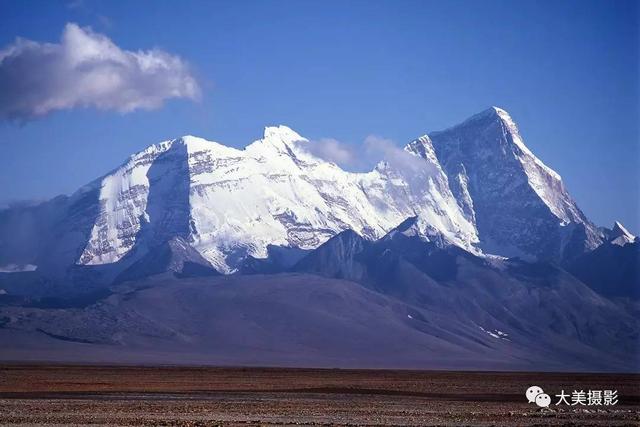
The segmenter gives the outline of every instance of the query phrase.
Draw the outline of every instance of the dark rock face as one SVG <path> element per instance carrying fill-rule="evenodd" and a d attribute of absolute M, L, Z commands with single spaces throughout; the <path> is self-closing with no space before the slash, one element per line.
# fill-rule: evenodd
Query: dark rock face
<path fill-rule="evenodd" d="M 480 245 L 486 252 L 509 256 L 527 256 L 559 262 L 594 248 L 602 242 L 602 236 L 594 225 L 590 223 L 569 195 L 558 175 L 539 161 L 524 145 L 515 125 L 506 112 L 496 108 L 492 108 L 452 128 L 429 135 L 439 161 L 446 172 L 454 194 L 463 208 L 470 214 L 472 209 L 480 238 Z"/>

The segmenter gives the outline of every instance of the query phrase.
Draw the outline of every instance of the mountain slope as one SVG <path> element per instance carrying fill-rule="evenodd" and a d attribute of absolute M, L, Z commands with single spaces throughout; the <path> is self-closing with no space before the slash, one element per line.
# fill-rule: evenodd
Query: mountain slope
<path fill-rule="evenodd" d="M 572 338 L 564 341 L 557 334 L 564 325 L 538 339 L 532 333 L 521 333 L 513 326 L 497 322 L 494 314 L 478 314 L 478 321 L 470 323 L 459 312 L 433 311 L 366 288 L 353 282 L 300 274 L 286 275 L 227 276 L 203 278 L 178 279 L 165 276 L 150 278 L 131 287 L 122 287 L 104 301 L 81 308 L 46 309 L 19 307 L 0 307 L 0 338 L 5 345 L 0 355 L 1 360 L 51 360 L 72 362 L 145 363 L 327 367 L 516 370 L 624 370 L 637 369 L 630 360 L 621 360 L 616 353 L 599 351 Z M 543 293 L 531 292 L 528 297 L 542 305 L 546 299 Z"/>
<path fill-rule="evenodd" d="M 640 241 L 625 229 L 620 223 L 616 222 L 608 235 L 608 240 L 597 248 L 574 259 L 567 267 L 568 271 L 602 295 L 615 298 L 623 298 L 640 299 Z"/>
<path fill-rule="evenodd" d="M 128 267 L 116 277 L 115 283 L 139 280 L 151 276 L 168 272 L 173 274 L 177 277 L 191 277 L 214 276 L 221 275 L 211 265 L 207 260 L 206 260 L 182 238 L 178 237 L 169 240 L 152 249 L 141 258 Z"/>
<path fill-rule="evenodd" d="M 370 291 L 355 283 L 304 275 L 276 275 L 268 276 L 234 276 L 177 280 L 169 277 L 151 278 L 141 284 L 138 290 L 124 289 L 100 303 L 80 309 L 43 310 L 13 307 L 0 307 L 0 336 L 6 345 L 0 353 L 0 359 L 35 360 L 45 354 L 49 360 L 145 363 L 186 363 L 226 365 L 281 365 L 288 366 L 413 368 L 483 366 L 487 368 L 511 368 L 524 364 L 516 354 L 507 358 L 498 356 L 501 343 L 493 343 L 480 332 L 460 325 L 447 325 L 467 331 L 459 337 L 449 336 L 438 326 L 416 321 L 409 317 L 412 312 L 418 319 L 420 310 Z M 522 354 L 529 364 L 536 359 Z"/>
<path fill-rule="evenodd" d="M 454 246 L 442 247 L 424 240 L 415 230 L 416 218 L 411 218 L 377 242 L 365 242 L 345 233 L 336 236 L 301 260 L 296 267 L 297 271 L 317 274 L 330 278 L 341 278 L 355 281 L 374 291 L 427 310 L 427 321 L 434 316 L 445 316 L 466 325 L 470 325 L 498 338 L 508 338 L 510 343 L 548 350 L 550 360 L 558 361 L 573 359 L 591 363 L 602 357 L 610 357 L 613 364 L 634 363 L 638 355 L 637 344 L 640 332 L 640 325 L 634 313 L 623 304 L 617 304 L 598 294 L 571 275 L 554 265 L 542 262 L 530 263 L 521 261 L 479 257 Z"/>

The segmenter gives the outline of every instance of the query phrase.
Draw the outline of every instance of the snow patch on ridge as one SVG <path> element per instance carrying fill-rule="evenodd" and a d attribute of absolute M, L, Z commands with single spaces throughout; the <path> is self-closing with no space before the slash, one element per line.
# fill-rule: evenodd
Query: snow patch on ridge
<path fill-rule="evenodd" d="M 610 243 L 620 246 L 623 246 L 629 243 L 635 243 L 636 237 L 625 228 L 620 222 L 616 221 L 613 227 L 610 238 Z"/>
<path fill-rule="evenodd" d="M 9 273 L 28 272 L 37 270 L 37 266 L 32 264 L 9 264 L 0 266 L 0 273 Z"/>
<path fill-rule="evenodd" d="M 553 178 L 559 181 L 561 180 L 561 176 L 555 171 L 546 165 L 530 151 L 528 147 L 524 143 L 519 133 L 519 131 L 515 123 L 507 111 L 495 106 L 492 108 L 505 124 L 513 137 L 514 144 L 528 156 L 549 175 Z"/>
<path fill-rule="evenodd" d="M 492 337 L 497 339 L 501 339 L 509 341 L 508 334 L 496 329 L 492 331 L 486 329 L 481 326 L 479 326 L 479 330 L 480 329 L 487 334 Z"/>

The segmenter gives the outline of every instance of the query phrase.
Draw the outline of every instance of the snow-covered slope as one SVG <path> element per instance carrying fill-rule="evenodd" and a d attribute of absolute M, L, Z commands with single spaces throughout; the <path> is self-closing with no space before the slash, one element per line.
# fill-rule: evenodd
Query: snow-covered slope
<path fill-rule="evenodd" d="M 173 236 L 183 237 L 220 271 L 233 272 L 247 255 L 265 259 L 268 245 L 313 249 L 342 230 L 351 229 L 369 238 L 378 238 L 409 216 L 418 214 L 425 219 L 423 230 L 425 236 L 443 236 L 447 241 L 471 250 L 477 239 L 474 227 L 464 216 L 448 187 L 446 175 L 434 159 L 423 163 L 409 154 L 401 167 L 383 162 L 371 172 L 360 174 L 347 172 L 310 154 L 304 147 L 305 139 L 287 127 L 266 127 L 263 138 L 240 150 L 202 139 L 189 136 L 155 145 L 135 155 L 123 166 L 102 179 L 99 199 L 101 209 L 78 263 L 89 265 L 111 263 L 120 260 L 136 246 L 147 249 Z"/>

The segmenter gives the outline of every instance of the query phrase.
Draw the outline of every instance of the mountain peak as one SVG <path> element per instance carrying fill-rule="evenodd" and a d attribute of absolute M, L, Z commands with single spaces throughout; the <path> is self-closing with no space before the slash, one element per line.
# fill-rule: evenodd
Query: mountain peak
<path fill-rule="evenodd" d="M 275 126 L 268 126 L 264 128 L 263 135 L 263 141 L 268 141 L 279 140 L 289 142 L 293 142 L 302 140 L 306 140 L 303 137 L 289 127 L 282 125 Z"/>
<path fill-rule="evenodd" d="M 438 162 L 431 140 L 429 136 L 425 134 L 416 139 L 405 146 L 406 151 L 413 154 L 437 164 Z"/>
<path fill-rule="evenodd" d="M 485 121 L 489 120 L 490 121 L 497 120 L 495 119 L 501 120 L 507 124 L 513 125 L 513 126 L 517 132 L 517 128 L 510 115 L 505 109 L 496 106 L 492 106 L 475 114 L 470 117 L 462 122 L 447 129 L 445 131 L 459 127 L 465 126 L 474 122 Z"/>
<path fill-rule="evenodd" d="M 153 248 L 147 253 L 120 273 L 116 279 L 116 282 L 135 280 L 153 275 L 165 273 L 170 273 L 178 277 L 214 276 L 220 274 L 198 251 L 191 246 L 187 240 L 179 236 L 175 236 Z"/>
<path fill-rule="evenodd" d="M 499 115 L 500 116 L 506 116 L 510 117 L 509 113 L 504 109 L 496 106 L 492 106 L 486 111 L 491 111 L 495 114 Z"/>
<path fill-rule="evenodd" d="M 188 147 L 196 146 L 201 145 L 209 145 L 215 142 L 209 141 L 203 138 L 194 136 L 192 135 L 185 135 L 175 140 L 183 144 Z"/>
<path fill-rule="evenodd" d="M 615 221 L 612 229 L 614 234 L 618 235 L 616 236 L 623 235 L 632 236 L 632 235 L 620 222 L 616 221 Z"/>
<path fill-rule="evenodd" d="M 449 240 L 441 233 L 436 230 L 427 222 L 418 215 L 415 215 L 407 218 L 384 236 L 380 241 L 390 241 L 402 236 L 413 239 L 417 241 L 434 243 L 439 246 L 443 247 L 450 244 Z"/>
<path fill-rule="evenodd" d="M 416 226 L 418 220 L 418 216 L 417 215 L 408 218 L 398 225 L 394 230 L 398 232 L 404 232 L 413 227 Z"/>
<path fill-rule="evenodd" d="M 282 125 L 276 126 L 268 126 L 264 128 L 263 137 L 246 147 L 249 152 L 259 153 L 262 156 L 269 156 L 275 153 L 284 154 L 290 157 L 295 150 L 296 143 L 302 141 L 307 141 L 307 140 L 289 127 Z"/>
<path fill-rule="evenodd" d="M 609 241 L 613 244 L 623 246 L 627 243 L 633 243 L 637 237 L 630 233 L 619 221 L 615 221 L 610 237 Z"/>
<path fill-rule="evenodd" d="M 489 116 L 510 117 L 509 113 L 504 109 L 496 106 L 492 106 L 478 113 L 471 117 L 471 118 L 484 116 Z"/>
<path fill-rule="evenodd" d="M 473 128 L 477 125 L 490 127 L 496 120 L 499 121 L 500 126 L 503 137 L 507 140 L 520 151 L 522 155 L 516 155 L 521 158 L 528 158 L 539 167 L 549 176 L 556 181 L 561 181 L 561 176 L 555 171 L 546 165 L 525 145 L 518 128 L 511 116 L 505 109 L 495 106 L 493 106 L 485 110 L 472 116 L 461 123 L 445 130 L 431 133 L 431 137 L 435 137 L 443 133 L 449 133 L 460 128 L 466 129 Z"/>
<path fill-rule="evenodd" d="M 493 106 L 450 128 L 429 134 L 436 156 L 448 177 L 449 184 L 460 204 L 475 222 L 482 242 L 481 249 L 487 252 L 516 256 L 521 251 L 541 257 L 560 259 L 568 255 L 564 253 L 568 239 L 565 234 L 574 232 L 572 227 L 564 228 L 569 222 L 585 225 L 586 234 L 583 239 L 574 237 L 588 248 L 593 248 L 602 242 L 598 231 L 583 214 L 566 190 L 559 174 L 545 164 L 526 146 L 515 122 L 505 109 Z M 554 253 L 539 249 L 545 247 L 554 247 Z M 535 210 L 523 210 L 522 206 L 536 206 Z"/>
<path fill-rule="evenodd" d="M 216 155 L 220 155 L 234 153 L 238 151 L 236 148 L 230 147 L 220 143 L 191 135 L 185 135 L 171 142 L 171 145 L 178 143 L 183 145 L 188 153 L 204 152 L 206 151 L 216 153 Z"/>

